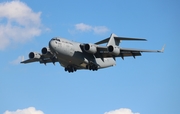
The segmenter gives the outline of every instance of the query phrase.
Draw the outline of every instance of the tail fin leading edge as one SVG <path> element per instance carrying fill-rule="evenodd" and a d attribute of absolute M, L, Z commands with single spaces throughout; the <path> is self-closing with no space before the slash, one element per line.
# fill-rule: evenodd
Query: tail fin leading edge
<path fill-rule="evenodd" d="M 111 45 L 115 46 L 113 45 L 117 45 L 118 46 L 120 42 L 121 41 L 114 38 L 118 36 L 114 34 L 111 34 L 111 35 L 107 44 L 107 46 Z"/>

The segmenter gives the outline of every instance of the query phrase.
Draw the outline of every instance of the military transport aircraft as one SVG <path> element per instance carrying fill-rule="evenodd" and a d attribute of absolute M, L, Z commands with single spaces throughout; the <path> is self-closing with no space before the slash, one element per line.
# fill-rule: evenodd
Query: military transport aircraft
<path fill-rule="evenodd" d="M 119 37 L 114 34 L 111 34 L 111 36 L 105 39 L 100 41 L 93 44 L 89 43 L 79 43 L 67 40 L 67 39 L 56 37 L 52 38 L 49 42 L 49 46 L 47 47 L 42 48 L 41 53 L 34 52 L 30 52 L 29 55 L 29 59 L 25 60 L 24 60 L 20 63 L 24 63 L 39 62 L 44 64 L 48 63 L 52 63 L 55 64 L 55 62 L 59 62 L 61 66 L 63 66 L 65 71 L 72 72 L 82 69 L 86 69 L 94 71 L 96 71 L 99 69 L 108 67 L 113 66 L 116 64 L 116 57 L 120 57 L 124 60 L 124 57 L 129 57 L 131 56 L 135 58 L 137 56 L 141 56 L 141 52 L 162 52 L 164 51 L 164 47 L 160 50 L 150 50 L 132 49 L 119 47 L 120 42 L 123 40 L 131 40 L 142 41 L 146 41 L 146 39 L 133 38 Z M 106 46 L 100 45 L 98 44 L 103 44 L 106 43 L 108 44 Z"/>

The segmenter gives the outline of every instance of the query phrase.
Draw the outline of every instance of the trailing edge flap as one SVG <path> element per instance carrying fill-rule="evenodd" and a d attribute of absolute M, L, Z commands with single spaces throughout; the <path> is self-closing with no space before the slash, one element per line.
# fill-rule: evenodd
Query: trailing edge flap
<path fill-rule="evenodd" d="M 123 40 L 130 40 L 143 41 L 148 41 L 146 39 L 136 38 L 120 37 L 119 37 L 114 34 L 111 35 L 111 36 L 105 39 L 95 43 L 95 44 L 99 45 L 97 44 L 101 44 L 108 43 L 111 37 L 114 36 L 115 42 L 117 42 L 119 43 L 115 45 L 119 45 L 120 41 Z"/>

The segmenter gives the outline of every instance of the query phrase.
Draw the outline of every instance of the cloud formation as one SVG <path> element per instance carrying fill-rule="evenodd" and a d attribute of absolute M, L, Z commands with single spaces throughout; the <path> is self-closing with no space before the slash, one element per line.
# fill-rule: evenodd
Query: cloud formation
<path fill-rule="evenodd" d="M 33 107 L 28 107 L 30 108 L 22 109 L 23 110 L 19 109 L 15 111 L 7 111 L 3 114 L 44 114 L 41 110 L 37 110 Z"/>
<path fill-rule="evenodd" d="M 5 114 L 44 114 L 44 112 L 40 110 L 37 110 L 33 107 L 28 107 L 30 108 L 20 109 L 19 109 L 15 111 L 7 111 L 3 113 Z M 135 113 L 130 110 L 132 109 L 125 108 L 121 108 L 119 109 L 107 112 L 103 113 L 106 114 L 141 114 L 139 113 Z"/>
<path fill-rule="evenodd" d="M 21 43 L 29 41 L 31 39 L 36 36 L 40 35 L 42 30 L 41 27 L 41 22 L 40 15 L 41 17 L 41 12 L 33 12 L 31 8 L 29 7 L 24 3 L 20 1 L 16 0 L 17 1 L 13 1 L 0 3 L 0 50 L 4 50 L 6 48 L 11 44 L 16 43 Z"/>
<path fill-rule="evenodd" d="M 75 27 L 75 31 L 86 32 L 94 32 L 96 34 L 102 34 L 107 32 L 110 30 L 105 26 L 93 26 L 86 24 L 82 23 L 79 23 L 74 25 Z"/>
<path fill-rule="evenodd" d="M 141 114 L 139 113 L 135 113 L 130 110 L 132 109 L 125 108 L 121 108 L 119 109 L 107 112 L 103 113 L 106 114 Z"/>

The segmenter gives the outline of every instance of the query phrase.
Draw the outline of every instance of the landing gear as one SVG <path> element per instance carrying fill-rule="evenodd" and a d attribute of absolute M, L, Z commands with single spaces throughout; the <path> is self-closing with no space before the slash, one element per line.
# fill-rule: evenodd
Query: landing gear
<path fill-rule="evenodd" d="M 72 73 L 77 70 L 75 67 L 71 66 L 67 66 L 67 68 L 66 66 L 64 70 L 70 72 L 68 73 Z"/>
<path fill-rule="evenodd" d="M 96 71 L 98 70 L 98 66 L 91 64 L 89 65 L 87 65 L 86 68 L 87 69 L 91 70 Z"/>

